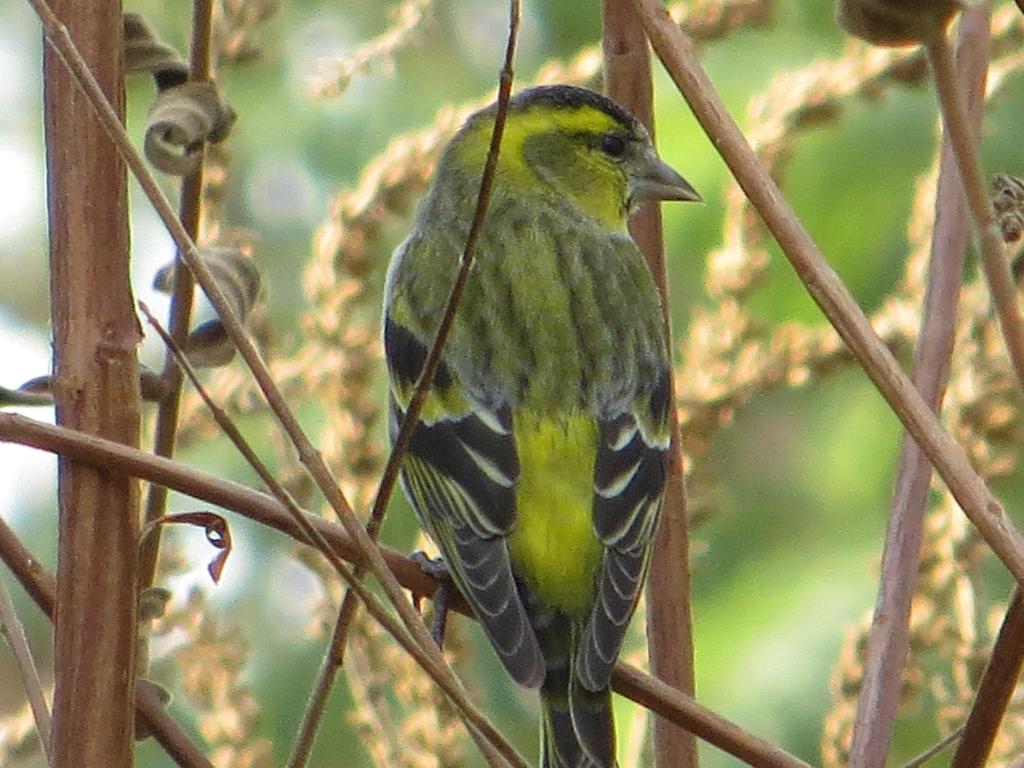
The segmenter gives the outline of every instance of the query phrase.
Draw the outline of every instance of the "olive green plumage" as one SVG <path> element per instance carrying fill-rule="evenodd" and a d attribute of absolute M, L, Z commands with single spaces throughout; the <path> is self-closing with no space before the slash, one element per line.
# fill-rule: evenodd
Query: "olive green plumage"
<path fill-rule="evenodd" d="M 669 436 L 669 358 L 658 294 L 651 275 L 624 225 L 632 208 L 644 199 L 699 199 L 687 183 L 657 158 L 644 128 L 611 101 L 584 89 L 559 86 L 526 90 L 512 99 L 489 205 L 468 282 L 403 468 L 403 483 L 422 524 L 435 541 L 508 672 L 521 684 L 542 689 L 542 765 L 575 768 L 611 768 L 616 762 L 608 683 L 641 587 L 660 506 Z M 396 431 L 445 306 L 470 226 L 494 118 L 494 106 L 471 117 L 445 150 L 429 193 L 417 212 L 413 230 L 392 259 L 385 294 L 385 344 L 391 381 L 392 437 Z"/>

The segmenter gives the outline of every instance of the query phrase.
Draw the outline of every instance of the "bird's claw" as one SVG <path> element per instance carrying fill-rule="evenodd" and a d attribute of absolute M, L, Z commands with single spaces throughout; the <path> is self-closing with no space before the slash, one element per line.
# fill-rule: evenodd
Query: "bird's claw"
<path fill-rule="evenodd" d="M 423 572 L 437 582 L 437 587 L 432 596 L 434 607 L 434 617 L 430 633 L 439 649 L 443 649 L 443 645 L 447 621 L 449 597 L 456 588 L 453 581 L 448 567 L 442 558 L 432 558 L 422 551 L 415 551 L 410 558 L 420 567 Z M 417 607 L 421 596 L 417 595 Z"/>

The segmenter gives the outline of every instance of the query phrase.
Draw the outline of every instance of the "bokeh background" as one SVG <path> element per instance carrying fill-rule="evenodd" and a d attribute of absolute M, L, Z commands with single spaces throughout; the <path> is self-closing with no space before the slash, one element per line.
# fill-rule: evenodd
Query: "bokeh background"
<path fill-rule="evenodd" d="M 693 435 L 693 595 L 699 700 L 813 764 L 822 763 L 823 721 L 836 703 L 830 686 L 843 644 L 871 609 L 900 436 L 899 423 L 860 370 L 841 360 L 826 373 L 769 388 L 717 419 L 713 433 Z M 308 316 L 316 289 L 307 267 L 324 256 L 316 231 L 337 218 L 337 194 L 356 187 L 364 170 L 397 136 L 435 126 L 439 111 L 486 98 L 493 90 L 504 44 L 508 9 L 490 0 L 434 0 L 394 56 L 374 60 L 337 96 L 320 97 L 311 92 L 326 59 L 344 57 L 395 23 L 396 2 L 291 0 L 250 31 L 256 56 L 217 75 L 239 118 L 227 146 L 220 230 L 244 235 L 265 278 L 274 356 L 295 362 L 311 328 L 325 324 Z M 215 739 L 223 765 L 282 765 L 325 643 L 320 628 L 328 586 L 283 537 L 231 516 L 235 547 L 220 586 L 211 585 L 203 567 L 210 556 L 200 532 L 173 531 L 166 584 L 173 592 L 172 610 L 210 617 L 203 636 L 234 675 L 229 688 L 241 720 L 226 724 L 190 701 L 179 658 L 190 636 L 181 628 L 154 638 L 151 676 L 175 693 L 174 712 L 195 734 L 236 733 L 252 753 Z M 866 312 L 877 312 L 900 286 L 912 243 L 908 230 L 919 179 L 932 164 L 937 134 L 935 96 L 925 83 L 911 78 L 825 112 L 791 144 L 783 184 L 796 210 Z M 15 386 L 49 368 L 47 265 L 40 28 L 29 6 L 19 0 L 0 0 L 0 289 L 0 385 Z M 740 125 L 750 131 L 785 91 L 772 83 L 843 55 L 848 41 L 835 24 L 831 0 L 765 2 L 771 17 L 701 44 L 701 58 Z M 658 138 L 662 153 L 704 195 L 705 204 L 664 207 L 675 332 L 684 340 L 694 316 L 714 314 L 717 304 L 705 287 L 706 258 L 722 246 L 728 172 L 660 69 L 656 76 Z M 55 462 L 26 449 L 0 444 L 0 513 L 50 569 L 55 566 Z M 545 63 L 571 60 L 600 39 L 600 4 L 575 0 L 526 0 L 517 64 L 519 83 L 531 82 Z M 473 690 L 525 755 L 535 755 L 536 702 L 507 681 L 470 622 L 457 618 L 453 655 Z M 342 676 L 313 755 L 312 766 L 373 766 L 359 692 Z M 823 320 L 784 260 L 770 245 L 771 262 L 745 301 L 756 321 L 770 328 L 787 322 L 816 328 Z M 136 186 L 132 186 L 133 271 L 137 296 L 163 314 L 168 301 L 150 287 L 154 271 L 173 256 L 173 247 Z M 986 120 L 985 161 L 989 170 L 1020 171 L 1024 83 L 1011 74 Z M 253 473 L 193 410 L 181 458 L 230 479 L 254 483 Z M 938 739 L 941 696 L 921 685 L 896 729 L 894 766 Z M 388 255 L 407 229 L 410 200 L 380 216 L 361 276 L 368 297 L 378 290 Z M 187 51 L 189 4 L 136 0 L 125 9 L 141 12 L 164 39 Z M 244 431 L 287 478 L 295 463 L 259 408 L 239 416 Z M 333 407 L 317 390 L 303 390 L 293 370 L 291 397 L 310 432 L 321 435 Z M 616 705 L 625 764 L 642 765 L 643 717 L 622 700 Z M 2 570 L 44 667 L 50 651 L 49 625 Z M 405 551 L 417 546 L 417 533 L 404 500 L 394 500 L 383 539 Z M 1010 583 L 1000 569 L 980 558 L 978 616 L 1005 598 Z M 150 79 L 139 75 L 128 82 L 129 127 L 139 146 L 152 90 Z M 0 718 L 18 711 L 23 697 L 9 654 L 0 651 Z M 1010 470 L 993 485 L 1013 515 L 1022 499 L 1022 484 Z M 173 764 L 156 746 L 142 744 L 137 765 L 158 768 Z M 433 764 L 480 764 L 472 748 L 459 746 Z M 239 392 L 240 372 L 208 373 L 220 392 Z M 367 628 L 364 659 L 385 658 L 381 638 Z M 163 363 L 160 344 L 147 337 L 141 357 L 154 368 Z M 736 762 L 713 748 L 702 747 L 703 765 L 716 768 Z M 379 372 L 365 378 L 371 402 L 384 394 Z M 352 322 L 374 327 L 369 297 Z M 629 659 L 643 659 L 638 621 Z M 367 441 L 383 443 L 383 425 L 374 422 Z M 196 503 L 172 496 L 173 510 L 194 509 Z M 1007 44 L 1020 47 L 1020 16 Z M 377 689 L 376 695 L 399 701 L 402 691 Z M 11 752 L 12 765 L 42 765 Z M 52 418 L 46 409 L 32 409 L 32 417 Z"/>

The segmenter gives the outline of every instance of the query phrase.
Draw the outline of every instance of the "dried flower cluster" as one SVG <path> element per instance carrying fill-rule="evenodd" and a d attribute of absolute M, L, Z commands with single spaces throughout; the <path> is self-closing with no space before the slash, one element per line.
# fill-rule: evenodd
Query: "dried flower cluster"
<path fill-rule="evenodd" d="M 244 63 L 260 56 L 263 49 L 257 35 L 259 27 L 276 14 L 279 8 L 279 0 L 217 0 L 213 6 L 213 21 L 211 49 L 215 54 L 214 62 L 217 68 Z"/>
<path fill-rule="evenodd" d="M 378 36 L 359 45 L 345 56 L 322 62 L 321 71 L 311 86 L 312 93 L 321 97 L 335 97 L 341 95 L 356 77 L 365 75 L 375 68 L 391 75 L 396 67 L 394 56 L 401 50 L 414 42 L 426 14 L 431 8 L 432 0 L 404 0 L 393 13 L 394 23 Z"/>
<path fill-rule="evenodd" d="M 194 589 L 182 605 L 170 608 L 155 632 L 167 634 L 173 630 L 175 638 L 184 636 L 173 654 L 180 678 L 181 689 L 196 709 L 198 728 L 204 739 L 212 748 L 211 760 L 217 768 L 270 768 L 271 746 L 269 740 L 258 735 L 258 703 L 241 679 L 248 657 L 248 644 L 239 627 L 223 624 L 201 590 Z"/>

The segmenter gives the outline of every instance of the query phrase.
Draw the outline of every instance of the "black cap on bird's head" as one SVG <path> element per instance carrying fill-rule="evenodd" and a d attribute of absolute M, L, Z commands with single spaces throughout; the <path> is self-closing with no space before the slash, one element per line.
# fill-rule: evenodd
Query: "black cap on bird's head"
<path fill-rule="evenodd" d="M 590 107 L 605 113 L 626 128 L 634 131 L 638 128 L 643 129 L 639 122 L 623 108 L 608 97 L 586 88 L 566 85 L 550 85 L 548 86 L 535 86 L 521 90 L 511 97 L 509 105 L 510 110 L 527 109 L 534 106 L 541 105 L 565 109 L 578 109 L 584 107 Z M 496 108 L 493 104 L 491 109 Z"/>

